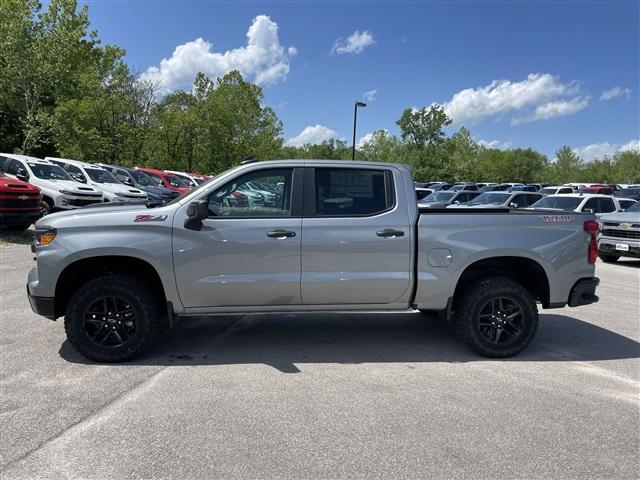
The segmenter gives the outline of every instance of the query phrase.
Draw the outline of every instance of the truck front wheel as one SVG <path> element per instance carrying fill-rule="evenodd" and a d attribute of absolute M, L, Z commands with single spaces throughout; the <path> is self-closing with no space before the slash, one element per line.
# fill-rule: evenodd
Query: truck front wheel
<path fill-rule="evenodd" d="M 157 335 L 160 323 L 161 313 L 157 297 L 149 286 L 139 279 L 124 275 L 108 275 L 94 279 L 79 288 L 69 301 L 64 321 L 67 338 L 73 347 L 82 355 L 92 360 L 100 362 L 121 362 L 131 359 L 153 341 Z"/>
<path fill-rule="evenodd" d="M 486 357 L 502 358 L 514 355 L 523 350 L 532 340 L 536 332 L 538 324 L 538 314 L 535 299 L 528 290 L 518 283 L 508 278 L 500 277 L 491 277 L 471 283 L 462 293 L 455 306 L 456 327 L 459 337 L 477 353 Z"/>

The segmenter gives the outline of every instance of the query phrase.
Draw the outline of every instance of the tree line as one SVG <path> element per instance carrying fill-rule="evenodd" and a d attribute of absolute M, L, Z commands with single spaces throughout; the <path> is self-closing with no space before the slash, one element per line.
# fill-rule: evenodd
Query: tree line
<path fill-rule="evenodd" d="M 0 151 L 22 153 L 42 157 L 49 155 L 99 162 L 150 166 L 178 170 L 216 173 L 235 165 L 248 156 L 264 160 L 287 158 L 351 159 L 351 148 L 343 141 L 335 139 L 318 144 L 295 147 L 286 145 L 283 139 L 283 126 L 273 109 L 266 105 L 261 87 L 245 80 L 236 70 L 214 80 L 198 73 L 191 91 L 159 92 L 158 87 L 131 70 L 125 60 L 125 51 L 118 46 L 101 44 L 96 31 L 90 31 L 88 6 L 78 7 L 76 0 L 51 0 L 45 10 L 37 0 L 1 0 L 0 5 Z M 464 126 L 450 136 L 445 133 L 452 121 L 440 105 L 432 105 L 417 109 L 404 109 L 397 122 L 401 134 L 393 135 L 384 130 L 376 131 L 369 141 L 357 149 L 356 158 L 361 160 L 397 162 L 412 165 L 417 180 L 472 181 L 507 181 L 561 183 L 573 181 L 596 182 L 640 182 L 640 153 L 636 151 L 618 152 L 611 156 L 584 163 L 568 145 L 558 149 L 554 162 L 533 149 L 495 149 L 479 145 Z"/>

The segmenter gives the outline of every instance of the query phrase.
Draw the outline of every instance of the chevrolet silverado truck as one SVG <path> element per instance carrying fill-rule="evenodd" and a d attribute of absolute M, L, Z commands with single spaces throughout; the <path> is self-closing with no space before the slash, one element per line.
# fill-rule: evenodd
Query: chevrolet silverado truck
<path fill-rule="evenodd" d="M 598 238 L 598 247 L 600 259 L 608 263 L 614 263 L 621 257 L 640 258 L 640 203 L 636 203 L 627 210 L 623 212 L 600 216 L 601 228 Z"/>
<path fill-rule="evenodd" d="M 538 326 L 538 303 L 545 309 L 589 304 L 597 301 L 595 270 L 598 224 L 592 214 L 508 209 L 418 209 L 411 169 L 405 165 L 367 162 L 284 160 L 246 163 L 222 173 L 160 208 L 122 205 L 90 206 L 79 210 L 48 215 L 37 223 L 33 248 L 37 262 L 28 275 L 28 295 L 33 311 L 52 320 L 63 316 L 68 341 L 81 354 L 96 361 L 113 362 L 131 359 L 153 341 L 163 323 L 174 324 L 177 317 L 226 313 L 417 309 L 453 321 L 462 340 L 481 356 L 506 357 L 520 352 L 532 341 Z M 272 193 L 261 202 L 238 202 L 237 192 L 253 189 Z"/>

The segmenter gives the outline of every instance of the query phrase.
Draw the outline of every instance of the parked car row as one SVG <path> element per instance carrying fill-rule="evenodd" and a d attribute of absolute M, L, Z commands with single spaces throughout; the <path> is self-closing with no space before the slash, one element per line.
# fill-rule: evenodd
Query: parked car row
<path fill-rule="evenodd" d="M 569 184 L 555 186 L 544 184 L 498 183 L 479 183 L 463 182 L 455 184 L 449 184 L 442 182 L 415 183 L 416 197 L 419 205 L 424 208 L 478 208 L 497 207 L 520 208 L 535 207 L 577 212 L 586 211 L 599 214 L 624 211 L 636 203 L 640 197 L 640 189 L 633 186 L 620 186 Z M 629 198 L 620 196 L 629 193 Z"/>
<path fill-rule="evenodd" d="M 43 159 L 24 155 L 12 154 L 0 154 L 0 224 L 13 229 L 26 229 L 42 215 L 55 211 L 75 209 L 98 203 L 134 204 L 145 203 L 150 207 L 162 206 L 178 196 L 186 193 L 209 178 L 204 175 L 179 172 L 171 172 L 139 167 L 131 168 L 115 165 L 92 163 L 57 157 L 47 157 Z"/>

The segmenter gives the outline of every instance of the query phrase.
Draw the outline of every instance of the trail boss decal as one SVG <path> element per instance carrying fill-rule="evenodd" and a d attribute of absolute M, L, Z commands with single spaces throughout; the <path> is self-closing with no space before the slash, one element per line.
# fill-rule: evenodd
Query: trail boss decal
<path fill-rule="evenodd" d="M 543 221 L 547 223 L 570 223 L 573 221 L 573 217 L 569 215 L 547 215 L 543 216 Z"/>
<path fill-rule="evenodd" d="M 153 215 L 145 214 L 143 215 L 139 215 L 135 217 L 134 222 L 163 222 L 167 219 L 167 215 Z"/>

